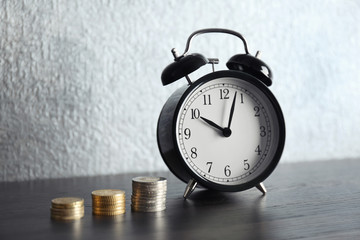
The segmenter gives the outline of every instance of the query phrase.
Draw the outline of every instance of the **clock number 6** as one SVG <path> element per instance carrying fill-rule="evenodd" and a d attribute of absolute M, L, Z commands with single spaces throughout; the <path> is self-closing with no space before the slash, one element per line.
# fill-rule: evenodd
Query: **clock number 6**
<path fill-rule="evenodd" d="M 229 177 L 231 174 L 230 166 L 228 165 L 227 164 L 224 170 L 224 173 L 226 177 Z"/>

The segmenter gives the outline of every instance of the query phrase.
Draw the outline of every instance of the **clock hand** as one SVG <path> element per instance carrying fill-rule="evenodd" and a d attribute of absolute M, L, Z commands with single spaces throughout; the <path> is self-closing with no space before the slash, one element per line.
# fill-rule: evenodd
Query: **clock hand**
<path fill-rule="evenodd" d="M 212 121 L 201 116 L 200 117 L 200 118 L 210 125 L 219 130 L 223 132 L 223 128 L 218 125 Z"/>
<path fill-rule="evenodd" d="M 232 132 L 231 132 L 230 128 L 223 128 L 218 125 L 212 121 L 201 116 L 200 118 L 210 125 L 219 130 L 222 132 L 224 137 L 230 137 Z"/>
<path fill-rule="evenodd" d="M 226 128 L 230 129 L 231 124 L 233 116 L 235 105 L 236 100 L 236 96 L 237 92 L 236 91 L 234 97 L 231 108 L 230 113 L 228 125 L 228 127 Z"/>

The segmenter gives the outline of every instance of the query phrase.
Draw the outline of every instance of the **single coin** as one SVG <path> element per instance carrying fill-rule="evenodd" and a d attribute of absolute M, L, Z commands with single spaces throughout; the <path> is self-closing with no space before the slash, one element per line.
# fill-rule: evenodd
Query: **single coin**
<path fill-rule="evenodd" d="M 135 182 L 136 183 L 143 183 L 152 184 L 156 184 L 160 182 L 166 182 L 166 178 L 162 177 L 153 177 L 139 176 L 141 177 L 136 177 L 132 179 L 133 183 Z"/>
<path fill-rule="evenodd" d="M 166 197 L 166 192 L 140 192 L 134 191 L 132 194 L 132 196 L 138 196 L 143 197 L 141 196 L 148 197 Z"/>
<path fill-rule="evenodd" d="M 94 205 L 92 209 L 94 210 L 105 211 L 110 211 L 125 210 L 126 208 L 124 204 L 123 206 L 109 207 L 103 208 L 105 207 L 96 207 Z"/>
<path fill-rule="evenodd" d="M 142 203 L 136 202 L 135 204 L 133 201 L 131 205 L 133 206 L 140 207 L 146 207 L 150 208 L 157 207 L 166 206 L 166 202 L 150 203 Z"/>
<path fill-rule="evenodd" d="M 96 199 L 93 199 L 93 204 L 99 204 L 108 205 L 121 204 L 126 202 L 126 200 L 124 197 L 123 199 L 113 200 Z"/>
<path fill-rule="evenodd" d="M 95 196 L 106 197 L 123 196 L 125 195 L 125 191 L 114 189 L 103 189 L 99 190 L 96 190 L 92 192 L 92 195 Z"/>
<path fill-rule="evenodd" d="M 84 212 L 84 208 L 82 207 L 83 208 L 75 209 L 62 209 L 50 208 L 51 214 L 59 215 L 68 216 L 79 214 L 85 213 Z"/>
<path fill-rule="evenodd" d="M 167 186 L 166 182 L 162 183 L 163 184 L 159 184 L 149 183 L 151 184 L 145 183 L 137 183 L 133 182 L 132 185 L 133 188 L 138 188 L 136 187 L 141 188 L 166 188 Z"/>
<path fill-rule="evenodd" d="M 140 208 L 135 206 L 131 206 L 131 210 L 135 212 L 156 212 L 165 210 L 166 209 L 165 205 L 164 207 L 152 208 Z"/>
<path fill-rule="evenodd" d="M 71 208 L 80 207 L 84 205 L 84 200 L 83 198 L 71 197 L 64 197 L 62 198 L 58 198 L 52 199 L 51 204 L 53 209 L 54 208 L 61 208 L 59 209 L 66 208 Z"/>
<path fill-rule="evenodd" d="M 162 189 L 156 188 L 152 189 L 142 188 L 133 188 L 133 193 L 142 194 L 158 194 L 163 193 L 161 194 L 166 194 L 166 189 Z"/>
<path fill-rule="evenodd" d="M 84 214 L 80 215 L 68 216 L 63 216 L 51 215 L 51 218 L 55 220 L 60 220 L 64 221 L 73 220 L 81 219 L 84 215 Z"/>
<path fill-rule="evenodd" d="M 151 197 L 144 198 L 146 197 L 140 197 L 132 196 L 131 199 L 132 202 L 136 201 L 141 202 L 155 202 L 166 201 L 166 198 L 165 197 L 157 198 L 158 197 L 154 198 L 156 197 L 149 198 Z"/>
<path fill-rule="evenodd" d="M 93 211 L 94 216 L 95 215 L 104 216 L 113 216 L 123 214 L 127 211 L 123 210 L 115 211 L 101 211 L 95 210 L 97 211 Z"/>

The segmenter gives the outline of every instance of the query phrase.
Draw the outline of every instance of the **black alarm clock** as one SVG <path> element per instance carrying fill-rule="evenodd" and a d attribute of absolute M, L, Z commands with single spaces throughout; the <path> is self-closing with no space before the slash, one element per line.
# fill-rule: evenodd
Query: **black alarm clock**
<path fill-rule="evenodd" d="M 164 161 L 172 173 L 187 184 L 184 194 L 184 198 L 188 197 L 197 186 L 218 191 L 242 191 L 256 186 L 265 195 L 266 190 L 262 182 L 271 174 L 277 165 L 282 154 L 285 142 L 285 122 L 279 103 L 268 87 L 272 84 L 272 73 L 269 67 L 258 58 L 258 53 L 254 56 L 250 55 L 245 38 L 239 33 L 231 30 L 210 28 L 197 31 L 189 36 L 184 53 L 179 56 L 173 48 L 174 61 L 163 70 L 161 79 L 164 86 L 182 78 L 187 78 L 187 84 L 173 93 L 165 104 L 160 114 L 157 127 L 157 138 L 159 150 Z M 227 63 L 228 70 L 214 71 L 214 64 L 219 63 L 217 58 L 207 58 L 198 53 L 188 54 L 191 42 L 194 37 L 206 33 L 222 33 L 234 35 L 242 40 L 246 53 L 233 56 Z M 195 81 L 191 80 L 188 75 L 206 64 L 213 64 L 213 71 Z"/>

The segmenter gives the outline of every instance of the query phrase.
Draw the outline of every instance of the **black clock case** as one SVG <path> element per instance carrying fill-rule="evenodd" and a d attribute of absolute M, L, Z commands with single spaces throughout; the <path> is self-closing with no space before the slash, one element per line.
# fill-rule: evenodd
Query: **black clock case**
<path fill-rule="evenodd" d="M 189 85 L 184 86 L 175 91 L 166 102 L 159 116 L 157 127 L 157 139 L 159 150 L 164 161 L 172 173 L 181 180 L 187 183 L 190 179 L 194 179 L 203 187 L 214 190 L 232 192 L 245 190 L 251 188 L 264 181 L 273 171 L 277 165 L 281 157 L 285 142 L 285 123 L 281 108 L 278 102 L 266 85 L 256 78 L 243 72 L 231 70 L 224 70 L 210 73 L 202 77 L 189 86 Z M 279 123 L 279 142 L 273 159 L 270 165 L 257 177 L 251 181 L 243 184 L 230 186 L 228 185 L 223 185 L 211 182 L 195 174 L 187 165 L 181 155 L 177 144 L 176 135 L 176 123 L 180 108 L 187 95 L 194 89 L 211 80 L 224 77 L 232 77 L 244 80 L 254 85 L 262 91 L 270 100 L 276 112 Z"/>

